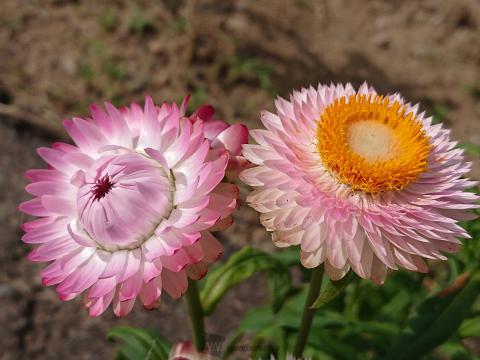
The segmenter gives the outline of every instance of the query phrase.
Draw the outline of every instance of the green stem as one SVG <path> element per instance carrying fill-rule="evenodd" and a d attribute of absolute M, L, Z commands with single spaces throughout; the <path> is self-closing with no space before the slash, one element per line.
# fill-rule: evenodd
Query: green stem
<path fill-rule="evenodd" d="M 310 284 L 301 322 L 297 339 L 294 349 L 293 354 L 295 358 L 301 358 L 306 344 L 313 319 L 316 309 L 312 309 L 311 306 L 319 296 L 322 282 L 323 274 L 323 266 L 321 265 L 312 270 Z"/>
<path fill-rule="evenodd" d="M 203 351 L 206 346 L 205 332 L 204 325 L 204 316 L 203 309 L 201 303 L 197 286 L 196 281 L 189 279 L 188 282 L 188 289 L 186 293 L 186 299 L 188 307 L 189 316 L 190 316 L 193 334 L 193 338 L 195 346 L 198 351 Z"/>

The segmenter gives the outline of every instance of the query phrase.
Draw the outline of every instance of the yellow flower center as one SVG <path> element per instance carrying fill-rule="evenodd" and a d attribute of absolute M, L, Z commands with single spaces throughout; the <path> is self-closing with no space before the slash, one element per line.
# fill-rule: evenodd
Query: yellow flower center
<path fill-rule="evenodd" d="M 349 185 L 352 189 L 370 193 L 376 193 L 386 191 L 400 190 L 419 177 L 421 173 L 427 170 L 427 158 L 432 147 L 419 120 L 400 103 L 381 96 L 352 95 L 348 98 L 344 97 L 337 99 L 325 109 L 317 123 L 317 150 L 320 155 L 324 165 L 341 183 Z"/>

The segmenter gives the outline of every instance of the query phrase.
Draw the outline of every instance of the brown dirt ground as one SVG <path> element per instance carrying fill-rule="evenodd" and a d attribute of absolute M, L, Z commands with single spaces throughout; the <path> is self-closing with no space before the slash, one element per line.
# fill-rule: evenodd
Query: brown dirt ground
<path fill-rule="evenodd" d="M 15 206 L 25 198 L 23 173 L 27 168 L 42 166 L 33 150 L 63 136 L 60 119 L 75 115 L 86 115 L 87 104 L 110 99 L 119 104 L 142 100 L 146 93 L 158 100 L 178 101 L 189 91 L 193 96 L 193 106 L 208 101 L 217 107 L 220 115 L 231 122 L 244 122 L 250 127 L 258 127 L 258 114 L 261 109 L 272 109 L 273 95 L 287 96 L 291 89 L 311 84 L 349 81 L 357 85 L 366 80 L 382 92 L 399 92 L 450 126 L 454 137 L 463 142 L 480 143 L 480 4 L 477 0 L 359 1 L 334 0 L 180 1 L 136 1 L 0 0 L 0 158 L 0 325 L 0 359 L 77 359 L 110 358 L 115 348 L 104 340 L 106 331 L 114 325 L 149 325 L 175 340 L 189 338 L 187 319 L 181 303 L 166 299 L 159 311 L 153 313 L 137 308 L 128 318 L 117 320 L 109 313 L 99 319 L 90 319 L 78 301 L 60 303 L 52 289 L 40 287 L 38 272 L 41 267 L 27 262 L 25 258 L 28 248 L 19 242 L 22 219 Z M 209 333 L 229 334 L 245 310 L 264 302 L 263 277 L 256 277 L 232 291 L 220 305 L 221 310 L 208 321 Z M 271 245 L 252 210 L 244 209 L 238 212 L 236 225 L 221 236 L 229 252 L 247 244 L 267 248 Z M 480 168 L 476 163 L 472 176 L 480 179 Z"/>

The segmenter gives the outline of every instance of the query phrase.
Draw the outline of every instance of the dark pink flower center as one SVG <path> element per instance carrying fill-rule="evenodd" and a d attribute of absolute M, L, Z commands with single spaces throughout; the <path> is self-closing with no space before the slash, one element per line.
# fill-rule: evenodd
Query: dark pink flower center
<path fill-rule="evenodd" d="M 95 181 L 95 185 L 93 186 L 92 191 L 94 198 L 94 200 L 99 200 L 105 196 L 112 189 L 114 185 L 111 181 L 107 173 L 106 175 L 101 178 L 100 178 Z"/>

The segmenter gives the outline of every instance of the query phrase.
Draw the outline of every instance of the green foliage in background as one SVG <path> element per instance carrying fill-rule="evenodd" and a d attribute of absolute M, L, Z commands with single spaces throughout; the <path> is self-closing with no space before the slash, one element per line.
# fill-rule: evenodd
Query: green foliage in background
<path fill-rule="evenodd" d="M 291 278 L 289 268 L 285 266 L 278 260 L 266 253 L 249 247 L 248 246 L 230 257 L 226 263 L 213 269 L 207 277 L 201 293 L 201 298 L 206 316 L 210 314 L 214 311 L 216 305 L 230 288 L 248 278 L 256 272 L 261 271 L 266 272 L 268 278 L 273 310 L 277 312 L 291 287 Z"/>
<path fill-rule="evenodd" d="M 123 342 L 115 357 L 116 360 L 167 360 L 170 349 L 170 345 L 168 341 L 154 331 L 123 326 L 114 328 L 108 333 L 107 337 L 109 341 L 115 342 L 119 340 Z"/>

